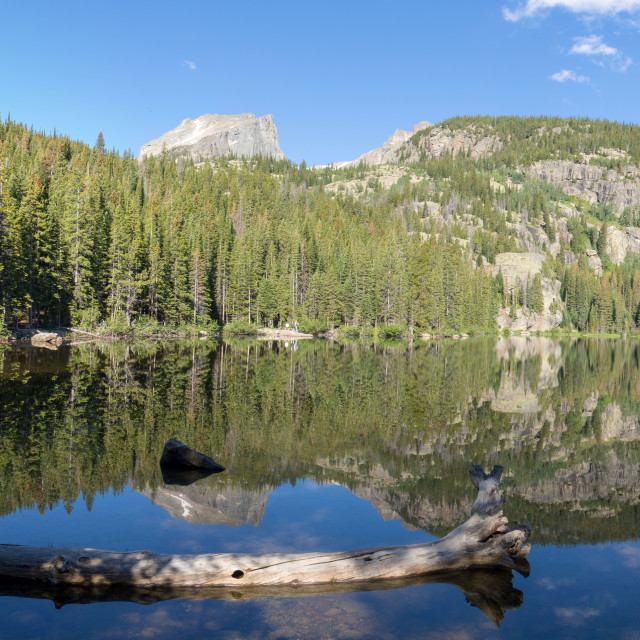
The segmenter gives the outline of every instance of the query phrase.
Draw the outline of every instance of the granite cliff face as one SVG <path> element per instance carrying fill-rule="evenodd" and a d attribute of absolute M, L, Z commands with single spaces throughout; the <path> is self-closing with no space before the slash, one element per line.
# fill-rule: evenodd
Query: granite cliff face
<path fill-rule="evenodd" d="M 629 165 L 624 171 L 607 170 L 601 167 L 562 161 L 545 161 L 540 162 L 525 170 L 525 173 L 549 183 L 559 186 L 569 195 L 576 196 L 592 204 L 611 204 L 620 212 L 626 207 L 640 204 L 640 169 Z"/>
<path fill-rule="evenodd" d="M 398 159 L 401 158 L 406 162 L 410 163 L 419 161 L 421 156 L 425 155 L 430 158 L 440 158 L 448 154 L 457 155 L 461 153 L 468 153 L 472 159 L 478 159 L 490 155 L 503 148 L 503 143 L 497 135 L 486 135 L 475 130 L 473 126 L 464 129 L 452 130 L 446 127 L 434 126 L 431 130 L 422 135 L 413 137 L 397 152 Z"/>
<path fill-rule="evenodd" d="M 421 157 L 425 155 L 430 158 L 440 158 L 449 154 L 469 153 L 471 158 L 476 159 L 490 155 L 501 149 L 504 145 L 497 136 L 489 136 L 475 132 L 473 128 L 463 129 L 453 131 L 446 127 L 434 125 L 426 121 L 422 121 L 415 125 L 412 132 L 397 129 L 388 140 L 380 147 L 370 151 L 349 162 L 341 162 L 333 164 L 335 168 L 342 168 L 352 166 L 356 166 L 361 163 L 372 166 L 401 162 L 410 163 L 419 161 Z M 421 135 L 416 135 L 425 130 L 429 130 Z"/>
<path fill-rule="evenodd" d="M 522 309 L 517 309 L 516 318 L 510 316 L 509 309 L 500 308 L 497 318 L 497 322 L 500 329 L 546 331 L 559 326 L 563 317 L 562 310 L 564 306 L 560 294 L 561 284 L 559 280 L 547 278 L 543 274 L 541 278 L 544 301 L 544 308 L 542 312 L 536 313 L 529 310 L 525 313 Z M 522 287 L 536 275 L 541 274 L 545 256 L 537 253 L 503 253 L 495 255 L 495 263 L 487 268 L 494 278 L 501 271 L 507 291 L 514 286 Z"/>
<path fill-rule="evenodd" d="M 258 155 L 269 156 L 279 160 L 286 158 L 279 146 L 277 129 L 270 114 L 258 117 L 250 113 L 234 115 L 205 114 L 195 119 L 184 119 L 179 126 L 142 146 L 139 155 L 140 160 L 149 155 L 160 155 L 164 147 L 171 158 L 180 157 L 190 157 L 197 162 L 208 158 L 228 155 L 245 156 L 249 157 Z"/>

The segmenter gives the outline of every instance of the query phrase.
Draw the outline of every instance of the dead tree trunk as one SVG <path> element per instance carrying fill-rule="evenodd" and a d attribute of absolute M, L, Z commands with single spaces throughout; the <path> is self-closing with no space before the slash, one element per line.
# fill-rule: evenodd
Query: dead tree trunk
<path fill-rule="evenodd" d="M 14 578 L 56 585 L 83 585 L 87 587 L 115 585 L 149 588 L 207 588 L 228 586 L 247 587 L 286 585 L 316 585 L 398 579 L 479 567 L 517 568 L 516 561 L 528 553 L 530 528 L 525 524 L 510 530 L 502 511 L 503 499 L 499 484 L 503 468 L 497 465 L 488 476 L 479 465 L 470 470 L 471 480 L 478 489 L 478 495 L 468 520 L 441 539 L 425 544 L 366 549 L 356 551 L 329 553 L 305 553 L 165 555 L 146 551 L 128 552 L 102 551 L 87 549 L 32 547 L 16 545 L 0 545 L 0 577 Z"/>

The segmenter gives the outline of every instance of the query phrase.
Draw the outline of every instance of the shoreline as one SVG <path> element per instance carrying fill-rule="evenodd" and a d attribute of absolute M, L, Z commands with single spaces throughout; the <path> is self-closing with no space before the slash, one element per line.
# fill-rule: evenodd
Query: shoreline
<path fill-rule="evenodd" d="M 374 339 L 401 341 L 465 340 L 470 338 L 491 336 L 498 337 L 542 337 L 562 339 L 573 338 L 640 339 L 640 332 L 611 332 L 603 333 L 556 329 L 545 331 L 487 331 L 475 333 L 436 334 L 428 332 L 402 335 L 394 338 L 390 338 L 369 333 L 357 335 L 342 333 L 337 329 L 319 334 L 306 333 L 289 329 L 279 329 L 263 327 L 256 327 L 255 333 L 249 334 L 238 333 L 226 334 L 220 330 L 212 332 L 204 330 L 190 332 L 170 331 L 159 333 L 97 334 L 73 328 L 64 328 L 22 329 L 0 339 L 0 346 L 22 345 L 29 344 L 33 346 L 55 349 L 61 346 L 76 346 L 96 342 L 136 342 L 146 340 L 154 341 L 179 340 L 191 338 L 202 340 L 212 339 L 220 341 L 226 338 L 246 338 L 261 341 L 291 341 L 315 339 L 326 339 L 330 340 L 343 339 L 351 340 Z"/>

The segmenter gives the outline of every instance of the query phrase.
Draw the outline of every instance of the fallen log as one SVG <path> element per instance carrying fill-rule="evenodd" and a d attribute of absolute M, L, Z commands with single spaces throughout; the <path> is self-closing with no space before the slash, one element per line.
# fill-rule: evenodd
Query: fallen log
<path fill-rule="evenodd" d="M 502 512 L 503 499 L 499 484 L 503 468 L 496 465 L 488 476 L 477 464 L 470 472 L 471 480 L 479 491 L 468 520 L 441 539 L 425 544 L 365 549 L 347 552 L 324 553 L 210 554 L 188 555 L 157 554 L 146 551 L 123 552 L 86 549 L 37 547 L 0 544 L 0 576 L 54 584 L 83 585 L 87 587 L 115 585 L 149 588 L 199 588 L 334 584 L 397 579 L 476 568 L 499 568 L 518 569 L 517 561 L 529 552 L 529 527 L 523 524 L 511 530 Z"/>
<path fill-rule="evenodd" d="M 68 331 L 81 334 L 100 339 L 100 338 L 104 338 L 104 336 L 97 334 L 74 328 L 68 327 L 62 327 L 61 325 L 60 329 L 67 331 Z"/>

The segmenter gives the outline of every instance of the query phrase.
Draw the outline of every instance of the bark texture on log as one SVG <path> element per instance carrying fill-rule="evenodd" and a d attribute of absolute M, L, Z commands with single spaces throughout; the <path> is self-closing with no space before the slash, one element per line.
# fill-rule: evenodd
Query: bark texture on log
<path fill-rule="evenodd" d="M 400 579 L 480 567 L 518 568 L 517 561 L 528 553 L 530 528 L 525 524 L 510 530 L 502 513 L 503 498 L 499 485 L 503 467 L 496 466 L 490 474 L 486 475 L 478 465 L 470 470 L 471 480 L 478 489 L 478 495 L 468 520 L 441 539 L 426 544 L 365 549 L 347 552 L 327 553 L 302 553 L 165 555 L 146 551 L 128 552 L 102 551 L 87 549 L 32 547 L 16 545 L 0 545 L 0 576 L 43 582 L 51 585 L 124 586 L 161 589 L 232 587 L 239 588 L 290 585 L 296 587 L 303 585 L 335 584 Z"/>

